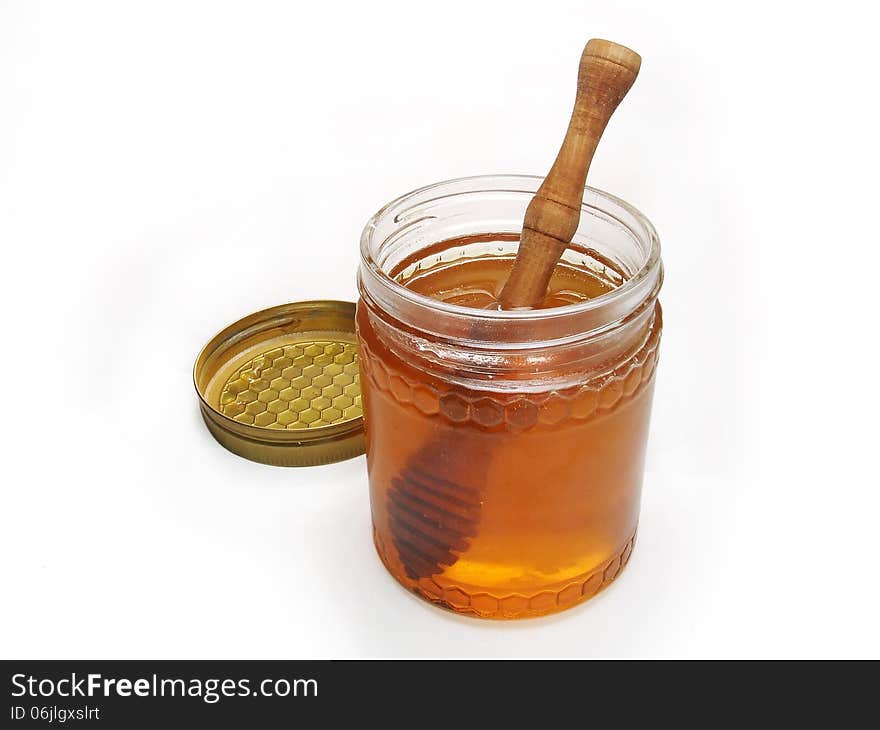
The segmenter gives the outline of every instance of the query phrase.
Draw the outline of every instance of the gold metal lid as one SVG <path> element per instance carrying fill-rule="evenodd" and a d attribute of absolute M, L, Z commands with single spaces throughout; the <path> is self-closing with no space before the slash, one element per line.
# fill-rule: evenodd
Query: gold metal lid
<path fill-rule="evenodd" d="M 364 436 L 353 303 L 338 301 L 307 301 L 276 306 L 250 315 L 221 330 L 201 351 L 194 366 L 194 381 L 205 423 L 217 441 L 232 452 L 254 461 L 281 466 L 307 466 L 336 462 L 364 453 Z"/>

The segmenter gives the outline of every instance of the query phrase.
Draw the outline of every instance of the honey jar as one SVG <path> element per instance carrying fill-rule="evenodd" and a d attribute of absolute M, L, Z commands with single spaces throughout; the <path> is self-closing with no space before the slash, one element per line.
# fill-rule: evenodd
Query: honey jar
<path fill-rule="evenodd" d="M 374 539 L 378 554 L 392 576 L 409 590 L 442 607 L 478 617 L 500 619 L 537 616 L 562 610 L 591 598 L 615 580 L 630 559 L 636 538 L 645 453 L 662 317 L 657 297 L 663 279 L 659 242 L 651 223 L 629 204 L 592 187 L 584 190 L 579 227 L 556 269 L 543 307 L 501 311 L 495 300 L 514 259 L 525 210 L 542 179 L 528 176 L 481 176 L 438 183 L 405 195 L 382 208 L 368 223 L 362 235 L 356 320 Z"/>

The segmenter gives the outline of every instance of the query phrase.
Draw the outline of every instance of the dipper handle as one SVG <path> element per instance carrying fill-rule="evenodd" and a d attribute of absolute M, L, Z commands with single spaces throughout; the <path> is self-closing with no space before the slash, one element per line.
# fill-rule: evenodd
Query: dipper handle
<path fill-rule="evenodd" d="M 550 278 L 557 263 L 578 227 L 586 178 L 594 153 L 609 119 L 636 79 L 641 63 L 641 56 L 626 47 L 606 40 L 592 39 L 586 44 L 580 61 L 576 100 L 564 140 L 552 167 L 527 209 L 516 259 L 511 273 L 499 297 L 499 303 L 503 309 L 539 306 L 544 300 Z"/>

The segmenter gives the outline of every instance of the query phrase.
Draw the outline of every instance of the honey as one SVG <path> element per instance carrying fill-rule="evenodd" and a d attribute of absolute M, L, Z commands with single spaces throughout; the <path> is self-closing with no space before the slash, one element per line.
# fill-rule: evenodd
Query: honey
<path fill-rule="evenodd" d="M 443 302 L 466 307 L 486 309 L 498 307 L 498 297 L 510 274 L 514 260 L 512 256 L 485 256 L 453 258 L 451 262 L 443 262 L 444 252 L 465 249 L 475 244 L 489 244 L 479 248 L 492 250 L 497 244 L 517 240 L 513 235 L 496 234 L 494 235 L 470 236 L 440 243 L 414 257 L 420 262 L 427 258 L 435 262 L 426 266 L 406 260 L 391 273 L 397 281 L 411 290 Z M 613 280 L 605 280 L 594 272 L 588 272 L 563 263 L 554 270 L 542 308 L 550 308 L 564 306 L 600 296 L 613 290 L 615 281 L 623 280 L 621 275 L 608 261 L 603 272 Z"/>
<path fill-rule="evenodd" d="M 485 618 L 520 618 L 556 612 L 590 598 L 612 582 L 628 562 L 635 542 L 661 317 L 655 297 L 660 278 L 619 321 L 593 328 L 609 312 L 603 310 L 637 273 L 622 257 L 607 256 L 586 242 L 576 242 L 553 276 L 543 307 L 532 312 L 500 313 L 495 302 L 512 266 L 515 232 L 471 234 L 424 245 L 386 264 L 381 288 L 362 270 L 357 322 L 374 538 L 380 556 L 389 571 L 404 586 L 443 608 Z"/>

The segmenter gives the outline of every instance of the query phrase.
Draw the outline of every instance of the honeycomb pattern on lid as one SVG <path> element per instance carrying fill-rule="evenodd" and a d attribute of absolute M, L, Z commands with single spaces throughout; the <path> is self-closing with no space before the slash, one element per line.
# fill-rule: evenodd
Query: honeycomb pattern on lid
<path fill-rule="evenodd" d="M 273 429 L 306 429 L 330 425 L 354 419 L 362 415 L 356 344 L 328 341 L 314 341 L 276 347 L 257 356 L 235 371 L 221 390 L 219 408 L 222 413 L 238 422 Z"/>

